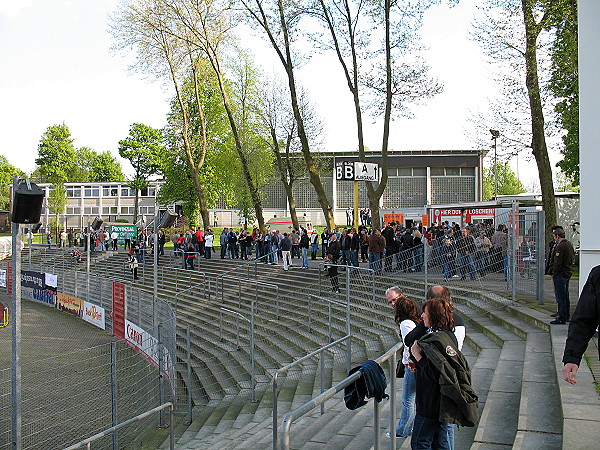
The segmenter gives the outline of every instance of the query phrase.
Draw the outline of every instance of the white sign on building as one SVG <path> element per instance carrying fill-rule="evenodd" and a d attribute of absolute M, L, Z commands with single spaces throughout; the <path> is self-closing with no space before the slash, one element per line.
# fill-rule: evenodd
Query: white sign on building
<path fill-rule="evenodd" d="M 378 164 L 373 163 L 355 162 L 354 165 L 354 181 L 378 181 Z"/>

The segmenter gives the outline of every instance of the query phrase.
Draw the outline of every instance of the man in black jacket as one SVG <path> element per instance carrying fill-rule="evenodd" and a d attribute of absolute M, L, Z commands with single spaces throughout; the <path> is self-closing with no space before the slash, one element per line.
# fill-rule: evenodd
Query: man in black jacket
<path fill-rule="evenodd" d="M 596 266 L 591 271 L 580 295 L 578 303 L 569 326 L 568 333 L 563 358 L 563 362 L 565 365 L 562 370 L 564 380 L 575 385 L 576 374 L 589 341 L 592 337 L 597 329 L 600 325 L 600 266 Z"/>
<path fill-rule="evenodd" d="M 557 241 L 551 255 L 550 270 L 553 280 L 556 301 L 558 305 L 558 316 L 555 320 L 550 322 L 550 324 L 566 324 L 569 319 L 570 313 L 570 304 L 568 284 L 573 272 L 571 268 L 574 257 L 574 250 L 572 244 L 566 239 L 564 229 L 560 228 L 553 231 L 554 240 Z"/>

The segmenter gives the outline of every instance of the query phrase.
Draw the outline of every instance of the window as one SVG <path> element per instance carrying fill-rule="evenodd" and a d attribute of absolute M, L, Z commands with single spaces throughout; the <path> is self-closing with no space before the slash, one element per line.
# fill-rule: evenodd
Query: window
<path fill-rule="evenodd" d="M 81 213 L 81 209 L 79 206 L 75 206 L 69 207 L 69 205 L 66 209 L 66 214 L 69 215 L 80 215 Z"/>
<path fill-rule="evenodd" d="M 460 168 L 456 167 L 446 167 L 446 176 L 460 176 Z"/>
<path fill-rule="evenodd" d="M 397 176 L 397 168 L 389 168 L 387 169 L 388 173 L 388 176 L 391 177 L 393 176 Z"/>
<path fill-rule="evenodd" d="M 102 209 L 102 214 L 105 215 L 114 215 L 118 214 L 118 207 L 116 206 L 103 206 Z"/>
<path fill-rule="evenodd" d="M 140 190 L 140 196 L 145 197 L 154 197 L 156 193 L 156 187 L 154 186 L 150 186 L 146 188 Z"/>
<path fill-rule="evenodd" d="M 444 167 L 431 167 L 431 176 L 444 176 L 445 174 Z"/>
<path fill-rule="evenodd" d="M 462 167 L 461 170 L 461 175 L 464 176 L 475 176 L 475 168 L 473 167 Z"/>
<path fill-rule="evenodd" d="M 154 207 L 152 206 L 140 206 L 139 209 L 139 214 L 153 215 L 154 213 Z"/>
<path fill-rule="evenodd" d="M 103 197 L 114 197 L 118 196 L 118 188 L 116 187 L 107 186 L 103 186 Z"/>
<path fill-rule="evenodd" d="M 126 215 L 133 215 L 134 209 L 133 207 L 121 207 L 121 213 L 119 214 Z"/>
<path fill-rule="evenodd" d="M 71 187 L 66 187 L 67 195 L 69 197 L 77 198 L 81 197 L 81 187 L 79 186 L 69 186 Z"/>
<path fill-rule="evenodd" d="M 85 207 L 84 208 L 84 214 L 87 215 L 99 215 L 99 207 L 97 206 L 93 206 L 89 207 L 87 206 Z"/>
<path fill-rule="evenodd" d="M 427 172 L 426 168 L 422 167 L 423 168 L 413 168 L 413 176 L 426 176 Z"/>
<path fill-rule="evenodd" d="M 97 186 L 84 186 L 84 197 L 99 197 L 99 187 Z"/>
<path fill-rule="evenodd" d="M 411 176 L 412 174 L 412 169 L 410 168 L 398 168 L 398 176 Z"/>

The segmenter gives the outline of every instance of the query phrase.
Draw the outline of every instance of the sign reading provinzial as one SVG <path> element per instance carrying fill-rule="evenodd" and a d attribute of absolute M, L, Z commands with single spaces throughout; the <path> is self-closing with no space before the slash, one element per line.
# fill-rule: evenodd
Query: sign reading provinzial
<path fill-rule="evenodd" d="M 82 315 L 83 320 L 95 326 L 104 330 L 105 328 L 105 312 L 104 308 L 88 302 L 84 300 L 84 307 Z"/>
<path fill-rule="evenodd" d="M 129 232 L 129 236 L 131 240 L 135 239 L 137 236 L 137 226 L 132 224 L 111 224 L 109 227 L 109 233 L 112 234 L 115 230 L 118 234 L 118 245 L 124 245 L 125 241 L 125 236 L 127 232 Z"/>

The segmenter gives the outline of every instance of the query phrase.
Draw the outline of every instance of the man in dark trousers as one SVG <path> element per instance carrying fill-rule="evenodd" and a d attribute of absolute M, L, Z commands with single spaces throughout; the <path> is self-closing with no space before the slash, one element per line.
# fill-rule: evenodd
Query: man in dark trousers
<path fill-rule="evenodd" d="M 582 357 L 592 336 L 600 325 L 600 266 L 596 266 L 591 270 L 586 282 L 580 295 L 576 308 L 569 326 L 568 333 L 563 358 L 564 366 L 562 370 L 564 380 L 572 384 L 576 383 L 576 374 L 581 362 Z"/>
<path fill-rule="evenodd" d="M 565 233 L 562 228 L 558 228 L 553 231 L 554 239 L 556 243 L 549 257 L 551 258 L 550 263 L 549 272 L 552 276 L 556 301 L 558 305 L 558 317 L 554 320 L 549 324 L 566 324 L 569 319 L 570 313 L 570 303 L 568 286 L 572 273 L 572 267 L 574 256 L 574 250 L 572 245 L 569 241 L 565 239 Z"/>

